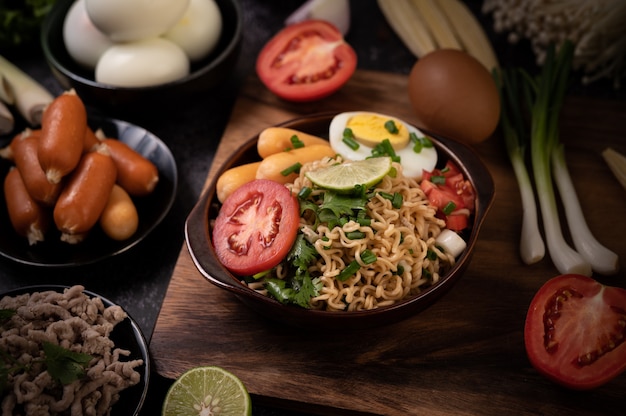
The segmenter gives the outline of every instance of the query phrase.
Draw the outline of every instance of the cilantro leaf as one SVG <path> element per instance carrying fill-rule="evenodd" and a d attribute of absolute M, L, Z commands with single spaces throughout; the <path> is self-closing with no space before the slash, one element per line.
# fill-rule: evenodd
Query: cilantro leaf
<path fill-rule="evenodd" d="M 58 345 L 53 344 L 49 342 L 43 342 L 43 348 L 45 355 L 45 363 L 48 371 L 52 377 L 63 385 L 69 384 L 83 376 L 87 366 L 93 357 L 87 354 L 73 352 Z"/>
<path fill-rule="evenodd" d="M 0 309 L 0 321 L 9 319 L 14 315 L 18 312 L 17 311 L 12 309 Z"/>
<path fill-rule="evenodd" d="M 299 233 L 287 257 L 287 261 L 294 265 L 299 270 L 305 271 L 310 264 L 314 262 L 317 257 L 317 252 L 313 246 L 305 239 L 303 234 Z"/>

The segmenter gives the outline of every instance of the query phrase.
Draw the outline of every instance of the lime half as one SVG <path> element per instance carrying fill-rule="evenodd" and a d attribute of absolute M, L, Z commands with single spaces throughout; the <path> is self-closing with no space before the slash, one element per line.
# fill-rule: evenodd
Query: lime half
<path fill-rule="evenodd" d="M 249 416 L 252 412 L 251 399 L 243 383 L 233 374 L 219 367 L 209 366 L 192 368 L 180 376 L 173 384 L 168 391 L 163 406 L 162 416 Z"/>
<path fill-rule="evenodd" d="M 357 185 L 361 185 L 369 187 L 378 183 L 391 170 L 392 164 L 391 157 L 378 157 L 355 161 L 350 161 L 318 169 L 318 170 L 306 172 L 305 175 L 316 185 L 322 188 L 338 191 L 350 191 Z"/>

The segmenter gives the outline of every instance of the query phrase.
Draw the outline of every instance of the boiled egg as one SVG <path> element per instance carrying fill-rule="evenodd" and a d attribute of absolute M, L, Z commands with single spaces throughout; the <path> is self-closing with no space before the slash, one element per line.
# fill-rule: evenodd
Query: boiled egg
<path fill-rule="evenodd" d="M 124 87 L 139 87 L 162 84 L 176 80 L 189 74 L 190 68 L 189 60 L 184 52 L 179 46 L 168 40 L 158 37 L 132 42 L 115 44 L 105 51 L 98 61 L 95 71 L 95 77 L 97 82 Z"/>
<path fill-rule="evenodd" d="M 85 0 L 77 0 L 71 6 L 65 18 L 63 26 L 63 37 L 66 48 L 70 56 L 78 63 L 88 69 L 94 69 L 100 56 L 114 43 L 109 38 L 94 26 L 87 13 L 85 5 Z"/>
<path fill-rule="evenodd" d="M 190 0 L 95 0 L 85 0 L 87 13 L 95 26 L 112 40 L 116 42 L 124 42 L 135 41 L 161 35 L 171 28 L 183 15 L 189 6 Z"/>
<path fill-rule="evenodd" d="M 362 160 L 372 156 L 372 152 L 376 146 L 382 144 L 387 138 L 396 155 L 400 157 L 400 161 L 405 176 L 421 180 L 423 170 L 432 171 L 437 163 L 437 150 L 432 146 L 415 146 L 415 141 L 429 142 L 428 138 L 419 130 L 413 126 L 397 118 L 375 112 L 345 112 L 337 115 L 332 119 L 329 128 L 329 142 L 334 151 L 346 159 L 353 160 Z M 346 134 L 351 138 L 344 138 Z"/>
<path fill-rule="evenodd" d="M 198 61 L 209 55 L 218 43 L 222 29 L 222 16 L 219 8 L 214 0 L 191 0 L 189 6 L 181 19 L 162 36 L 177 44 L 185 51 L 192 62 Z"/>

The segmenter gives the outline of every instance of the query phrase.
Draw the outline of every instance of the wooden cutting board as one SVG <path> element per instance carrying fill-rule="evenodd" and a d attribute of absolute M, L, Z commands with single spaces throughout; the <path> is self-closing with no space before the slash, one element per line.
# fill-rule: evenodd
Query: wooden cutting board
<path fill-rule="evenodd" d="M 558 387 L 536 373 L 528 363 L 523 343 L 523 327 L 527 308 L 534 294 L 546 280 L 558 274 L 548 258 L 532 266 L 523 265 L 518 254 L 521 212 L 518 189 L 501 138 L 497 135 L 475 148 L 493 175 L 496 185 L 496 199 L 482 230 L 471 265 L 457 285 L 436 304 L 417 315 L 399 323 L 370 330 L 346 330 L 339 333 L 283 327 L 256 315 L 233 296 L 205 281 L 193 264 L 186 247 L 182 248 L 151 339 L 151 352 L 157 373 L 172 380 L 189 368 L 201 365 L 220 365 L 240 377 L 257 402 L 319 414 L 449 415 L 526 414 L 626 414 L 626 373 L 593 392 L 572 392 Z M 571 172 L 591 231 L 625 262 L 626 194 L 610 172 L 599 153 L 609 145 L 626 154 L 626 107 L 623 103 L 571 97 L 564 107 L 561 131 Z M 234 149 L 264 128 L 306 114 L 323 111 L 372 110 L 395 115 L 412 123 L 413 118 L 406 90 L 407 78 L 401 75 L 359 70 L 345 87 L 332 97 L 312 104 L 288 104 L 271 95 L 253 76 L 243 87 L 218 150 L 208 180 Z M 599 280 L 626 288 L 624 266 L 617 276 Z"/>

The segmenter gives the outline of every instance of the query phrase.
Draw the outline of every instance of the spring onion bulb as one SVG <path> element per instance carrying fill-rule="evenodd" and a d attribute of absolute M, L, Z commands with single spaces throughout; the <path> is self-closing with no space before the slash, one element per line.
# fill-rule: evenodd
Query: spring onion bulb
<path fill-rule="evenodd" d="M 440 234 L 436 238 L 436 245 L 442 247 L 446 253 L 451 254 L 454 258 L 458 257 L 465 248 L 466 248 L 467 244 L 463 238 L 455 232 L 449 229 L 443 229 Z"/>
<path fill-rule="evenodd" d="M 617 273 L 619 269 L 619 259 L 618 255 L 601 244 L 592 234 L 585 220 L 580 203 L 566 164 L 563 145 L 559 144 L 552 152 L 552 165 L 554 177 L 564 208 L 567 221 L 574 245 L 577 251 L 591 264 L 592 270 L 605 275 L 612 275 Z"/>
<path fill-rule="evenodd" d="M 7 103 L 15 105 L 18 111 L 31 126 L 37 126 L 41 124 L 41 118 L 45 108 L 54 98 L 51 93 L 40 84 L 24 72 L 0 55 L 0 74 L 3 79 L 1 91 L 3 89 L 2 97 L 4 97 L 9 101 Z"/>

